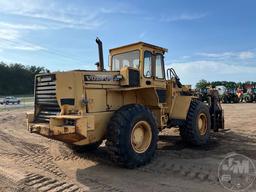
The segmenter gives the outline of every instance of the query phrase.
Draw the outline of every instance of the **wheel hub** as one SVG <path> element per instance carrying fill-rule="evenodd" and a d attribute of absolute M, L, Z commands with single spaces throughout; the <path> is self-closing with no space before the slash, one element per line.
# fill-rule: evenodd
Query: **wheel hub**
<path fill-rule="evenodd" d="M 132 130 L 131 139 L 131 144 L 135 152 L 136 151 L 138 153 L 142 153 L 146 151 L 150 145 L 152 138 L 152 134 L 150 125 L 145 121 L 138 121 L 134 126 Z"/>
<path fill-rule="evenodd" d="M 198 121 L 198 128 L 200 132 L 201 135 L 205 135 L 205 134 L 207 130 L 207 118 L 205 114 L 203 113 L 202 112 L 199 116 Z"/>

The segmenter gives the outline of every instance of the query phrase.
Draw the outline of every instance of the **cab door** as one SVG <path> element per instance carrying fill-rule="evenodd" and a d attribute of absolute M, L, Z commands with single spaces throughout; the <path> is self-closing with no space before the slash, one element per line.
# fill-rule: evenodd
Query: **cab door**
<path fill-rule="evenodd" d="M 143 57 L 144 62 L 143 77 L 144 75 L 145 85 L 147 86 L 151 86 L 155 87 L 157 94 L 159 98 L 159 102 L 161 103 L 165 103 L 166 101 L 166 82 L 165 78 L 164 59 L 163 54 L 159 53 L 155 53 L 147 50 L 145 51 L 144 52 L 144 59 Z"/>
<path fill-rule="evenodd" d="M 164 59 L 163 54 L 159 53 L 157 53 L 154 55 L 153 72 L 154 85 L 156 88 L 156 90 L 159 100 L 160 103 L 166 103 L 167 92 L 166 85 L 165 74 L 164 63 Z"/>
<path fill-rule="evenodd" d="M 164 62 L 164 58 L 163 54 L 159 53 L 155 53 L 157 54 L 154 54 L 153 71 L 154 86 L 161 88 L 166 88 L 165 75 Z"/>
<path fill-rule="evenodd" d="M 145 50 L 143 56 L 143 65 L 144 63 L 142 71 L 143 75 L 143 80 L 142 78 L 144 86 L 149 87 L 150 87 L 154 86 L 153 77 L 153 53 L 151 51 L 147 50 Z"/>

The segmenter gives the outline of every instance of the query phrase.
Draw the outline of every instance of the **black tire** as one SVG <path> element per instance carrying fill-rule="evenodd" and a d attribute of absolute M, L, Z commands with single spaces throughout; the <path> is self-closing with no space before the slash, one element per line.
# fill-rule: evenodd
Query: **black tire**
<path fill-rule="evenodd" d="M 239 103 L 239 99 L 240 98 L 236 97 L 235 96 L 234 103 Z"/>
<path fill-rule="evenodd" d="M 223 96 L 222 101 L 222 103 L 228 103 L 228 100 L 226 96 Z"/>
<path fill-rule="evenodd" d="M 238 103 L 239 101 L 239 99 L 237 95 L 234 95 L 232 99 L 233 103 Z"/>
<path fill-rule="evenodd" d="M 211 127 L 211 123 L 209 111 L 209 107 L 205 104 L 197 100 L 195 100 L 191 102 L 186 121 L 184 125 L 180 127 L 180 134 L 182 138 L 183 141 L 190 144 L 198 146 L 201 145 L 207 144 L 209 140 L 209 132 Z M 206 126 L 207 127 L 204 134 L 201 134 L 199 129 L 198 126 L 198 119 L 200 114 L 205 114 L 206 118 L 207 121 Z"/>
<path fill-rule="evenodd" d="M 10 103 L 8 101 L 4 104 L 8 105 Z"/>
<path fill-rule="evenodd" d="M 245 96 L 245 98 L 244 99 L 246 103 L 250 103 L 251 101 L 251 100 L 250 96 Z"/>
<path fill-rule="evenodd" d="M 110 154 L 113 161 L 119 165 L 128 168 L 133 168 L 141 166 L 147 164 L 151 160 L 155 153 L 157 147 L 158 133 L 157 125 L 155 116 L 153 114 L 149 109 L 142 105 L 136 104 L 130 104 L 120 108 L 120 109 L 115 112 L 110 121 L 108 125 L 107 132 L 107 140 L 106 144 L 109 149 Z M 132 131 L 137 123 L 143 122 L 143 121 L 148 123 L 148 128 L 152 137 L 151 138 L 150 142 L 144 152 L 138 153 L 132 145 L 131 139 Z"/>
<path fill-rule="evenodd" d="M 71 149 L 78 153 L 83 153 L 93 151 L 95 150 L 101 145 L 102 141 L 100 141 L 86 145 L 81 145 L 83 146 L 77 145 L 69 145 Z"/>

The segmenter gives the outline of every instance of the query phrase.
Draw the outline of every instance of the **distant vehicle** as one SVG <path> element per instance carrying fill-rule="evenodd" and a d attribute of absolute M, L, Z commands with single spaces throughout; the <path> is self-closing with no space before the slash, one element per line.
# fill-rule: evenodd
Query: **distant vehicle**
<path fill-rule="evenodd" d="M 6 97 L 1 101 L 0 102 L 1 105 L 6 104 L 6 105 L 11 104 L 20 104 L 20 99 L 17 98 L 13 96 L 10 96 Z"/>
<path fill-rule="evenodd" d="M 243 101 L 247 103 L 251 103 L 255 101 L 256 103 L 256 88 L 251 88 L 247 89 L 247 92 L 243 94 L 242 98 L 242 102 Z"/>
<path fill-rule="evenodd" d="M 217 90 L 220 96 L 224 95 L 227 90 L 228 89 L 224 86 L 220 85 L 221 86 L 216 86 L 216 90 Z"/>
<path fill-rule="evenodd" d="M 239 103 L 239 99 L 240 100 L 237 94 L 236 89 L 226 89 L 226 93 L 225 91 L 224 95 L 221 96 L 222 103 Z"/>

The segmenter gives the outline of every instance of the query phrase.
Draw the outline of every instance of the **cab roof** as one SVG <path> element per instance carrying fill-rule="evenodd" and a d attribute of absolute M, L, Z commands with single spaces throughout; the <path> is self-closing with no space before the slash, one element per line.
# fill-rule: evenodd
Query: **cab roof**
<path fill-rule="evenodd" d="M 164 52 L 168 52 L 168 49 L 161 47 L 151 44 L 140 41 L 141 42 L 138 42 L 122 46 L 114 48 L 113 48 L 109 50 L 110 52 L 113 51 L 120 49 L 126 48 L 132 46 L 142 46 L 149 47 L 151 48 L 160 50 Z"/>

